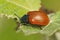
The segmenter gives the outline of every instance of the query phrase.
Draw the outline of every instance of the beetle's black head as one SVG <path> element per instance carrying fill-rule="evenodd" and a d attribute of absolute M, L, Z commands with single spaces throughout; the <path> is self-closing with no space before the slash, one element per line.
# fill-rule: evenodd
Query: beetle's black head
<path fill-rule="evenodd" d="M 29 24 L 28 15 L 24 15 L 24 16 L 20 18 L 22 24 Z"/>

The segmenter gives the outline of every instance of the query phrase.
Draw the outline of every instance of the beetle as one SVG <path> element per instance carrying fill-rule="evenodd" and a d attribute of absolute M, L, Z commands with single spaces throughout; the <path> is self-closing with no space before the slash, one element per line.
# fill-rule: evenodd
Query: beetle
<path fill-rule="evenodd" d="M 48 13 L 42 10 L 38 11 L 30 11 L 22 17 L 20 18 L 19 18 L 21 22 L 21 24 L 25 24 L 23 25 L 29 24 L 41 26 L 45 26 L 50 22 L 49 18 L 47 14 Z M 16 14 L 15 15 L 18 17 Z"/>
<path fill-rule="evenodd" d="M 47 16 L 46 12 L 40 11 L 30 11 L 32 12 L 28 12 L 26 16 L 25 14 L 20 20 L 21 20 L 21 23 L 27 24 L 31 24 L 40 25 L 44 26 L 48 24 L 50 20 L 49 19 L 48 14 Z"/>

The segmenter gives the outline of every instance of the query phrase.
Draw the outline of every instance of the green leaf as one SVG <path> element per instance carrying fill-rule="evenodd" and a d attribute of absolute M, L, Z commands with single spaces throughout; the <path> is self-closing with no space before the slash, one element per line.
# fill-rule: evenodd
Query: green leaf
<path fill-rule="evenodd" d="M 39 0 L 7 0 L 7 1 L 17 5 L 29 11 L 33 11 L 36 10 L 34 11 L 39 10 L 40 6 L 41 7 L 40 5 L 41 1 Z"/>
<path fill-rule="evenodd" d="M 17 27 L 15 20 L 14 22 L 13 18 L 10 17 L 10 18 L 3 14 L 2 16 L 0 13 L 0 40 L 17 40 L 16 37 L 16 29 L 15 31 L 16 25 Z"/>
<path fill-rule="evenodd" d="M 52 15 L 51 22 L 45 27 L 44 27 L 42 31 L 40 32 L 49 36 L 53 35 L 56 31 L 60 29 L 60 12 L 56 12 L 56 13 L 53 17 Z"/>
<path fill-rule="evenodd" d="M 26 35 L 35 34 L 40 32 L 41 29 L 36 26 L 28 25 L 21 25 L 20 27 L 22 28 L 20 28 L 24 33 Z"/>
<path fill-rule="evenodd" d="M 7 0 L 1 0 L 0 3 L 0 14 L 4 13 L 5 14 L 14 15 L 15 12 L 19 17 L 20 15 L 20 17 L 27 13 L 28 10 L 25 9 L 16 5 L 6 1 Z"/>

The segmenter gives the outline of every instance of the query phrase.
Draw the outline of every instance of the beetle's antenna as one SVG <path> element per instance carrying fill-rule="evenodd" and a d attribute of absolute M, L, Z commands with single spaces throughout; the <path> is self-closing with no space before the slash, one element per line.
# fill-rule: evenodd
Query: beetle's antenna
<path fill-rule="evenodd" d="M 16 16 L 18 17 L 14 19 L 17 20 L 17 19 L 20 20 L 20 18 L 15 12 L 14 15 Z M 20 22 L 20 21 L 19 20 L 19 22 Z"/>
<path fill-rule="evenodd" d="M 16 14 L 16 10 L 13 11 L 15 11 L 14 14 L 16 16 L 20 19 L 20 17 Z"/>
<path fill-rule="evenodd" d="M 20 18 L 15 12 L 14 15 L 18 17 L 19 18 Z"/>
<path fill-rule="evenodd" d="M 17 19 L 18 18 L 14 18 L 16 21 L 17 24 L 16 31 L 19 30 L 20 25 L 21 27 L 20 21 L 18 21 L 19 20 L 21 18 L 15 13 L 13 14 L 19 18 L 19 19 L 17 20 Z"/>

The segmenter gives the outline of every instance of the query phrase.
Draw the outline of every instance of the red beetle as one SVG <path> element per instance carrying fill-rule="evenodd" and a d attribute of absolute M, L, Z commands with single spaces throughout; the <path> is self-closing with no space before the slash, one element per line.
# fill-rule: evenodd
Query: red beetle
<path fill-rule="evenodd" d="M 45 13 L 47 12 L 41 11 L 30 11 L 32 12 L 28 12 L 28 17 L 29 23 L 37 25 L 41 25 L 44 26 L 48 24 L 50 20 L 49 19 L 47 14 Z"/>
<path fill-rule="evenodd" d="M 43 11 L 31 11 L 26 14 L 28 15 L 25 15 L 22 17 L 21 18 L 19 17 L 15 14 L 20 20 L 21 24 L 29 24 L 41 26 L 46 26 L 49 22 L 50 21 L 48 17 L 47 12 Z M 18 21 L 17 24 L 18 22 L 18 27 L 17 26 L 16 31 L 18 29 L 20 23 Z M 40 28 L 41 28 L 41 27 L 40 26 Z"/>
<path fill-rule="evenodd" d="M 25 24 L 29 24 L 40 25 L 44 26 L 48 24 L 50 20 L 49 19 L 47 14 L 45 13 L 47 12 L 41 11 L 31 11 L 26 14 L 28 15 L 24 15 L 21 19 L 20 17 L 21 23 Z"/>

